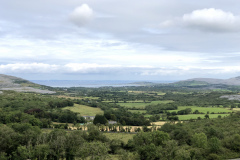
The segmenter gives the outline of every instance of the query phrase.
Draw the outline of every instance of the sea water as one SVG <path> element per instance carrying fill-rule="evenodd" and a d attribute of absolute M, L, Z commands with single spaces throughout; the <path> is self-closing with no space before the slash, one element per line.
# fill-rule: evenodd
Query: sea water
<path fill-rule="evenodd" d="M 31 82 L 43 85 L 54 87 L 89 87 L 94 88 L 110 86 L 113 87 L 134 86 L 141 86 L 145 84 L 143 83 L 139 83 L 144 81 L 128 80 L 31 80 Z M 145 82 L 160 83 L 171 83 L 175 81 L 147 81 Z"/>

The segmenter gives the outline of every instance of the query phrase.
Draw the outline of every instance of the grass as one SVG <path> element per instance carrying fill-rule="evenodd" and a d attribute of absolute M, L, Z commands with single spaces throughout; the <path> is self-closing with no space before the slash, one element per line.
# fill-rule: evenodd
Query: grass
<path fill-rule="evenodd" d="M 145 116 L 144 114 L 144 117 L 148 118 L 154 115 L 149 114 L 146 114 Z"/>
<path fill-rule="evenodd" d="M 161 126 L 165 124 L 166 123 L 168 122 L 165 121 L 160 121 L 156 122 L 152 122 L 152 124 Z"/>
<path fill-rule="evenodd" d="M 169 112 L 174 112 L 174 111 L 176 112 L 180 110 L 183 110 L 187 108 L 191 108 L 193 113 L 196 109 L 197 110 L 200 112 L 202 112 L 206 114 L 207 112 L 212 113 L 212 112 L 216 113 L 220 113 L 224 112 L 229 113 L 227 112 L 232 112 L 231 110 L 224 108 L 207 107 L 202 107 L 192 106 L 180 106 L 179 105 L 178 110 L 169 110 Z"/>
<path fill-rule="evenodd" d="M 163 101 L 153 101 L 150 103 L 116 103 L 119 104 L 121 106 L 128 108 L 133 108 L 134 107 L 140 109 L 145 109 L 145 106 L 153 104 L 156 105 L 154 104 L 164 103 L 164 104 L 168 103 L 172 103 L 174 101 L 170 100 L 165 100 Z"/>
<path fill-rule="evenodd" d="M 127 110 L 133 113 L 138 113 L 143 114 L 141 113 L 146 113 L 146 110 Z"/>
<path fill-rule="evenodd" d="M 125 144 L 129 141 L 128 140 L 133 138 L 134 134 L 124 133 L 105 133 L 103 134 L 111 140 L 113 139 L 117 139 L 122 140 Z"/>
<path fill-rule="evenodd" d="M 78 97 L 67 95 L 60 95 L 56 97 L 60 98 L 73 99 L 86 99 L 93 100 L 97 100 L 100 98 L 98 97 Z"/>
<path fill-rule="evenodd" d="M 167 93 L 161 92 L 156 92 L 158 96 L 159 95 L 165 95 Z"/>
<path fill-rule="evenodd" d="M 233 108 L 233 111 L 240 111 L 240 108 Z"/>
<path fill-rule="evenodd" d="M 180 120 L 184 120 L 197 119 L 199 117 L 203 118 L 201 119 L 205 118 L 205 114 L 189 114 L 187 115 L 178 115 L 179 119 Z M 219 115 L 221 115 L 221 117 L 224 117 L 229 115 L 230 114 L 209 114 L 209 118 L 218 118 Z"/>
<path fill-rule="evenodd" d="M 151 104 L 149 103 L 118 103 L 119 105 L 124 107 L 127 108 L 133 108 L 134 107 L 140 109 L 145 109 L 145 106 Z"/>
<path fill-rule="evenodd" d="M 128 91 L 128 93 L 137 93 L 135 94 L 145 93 L 145 91 Z"/>
<path fill-rule="evenodd" d="M 41 129 L 42 133 L 49 133 L 53 131 L 53 129 Z"/>
<path fill-rule="evenodd" d="M 162 101 L 153 101 L 149 104 L 155 104 L 153 105 L 160 104 L 173 103 L 175 101 L 171 100 L 164 100 Z"/>
<path fill-rule="evenodd" d="M 82 114 L 80 115 L 82 116 L 96 116 L 94 115 L 99 114 L 103 115 L 104 112 L 99 108 L 96 108 L 83 105 L 76 104 L 75 103 L 73 107 L 66 107 L 62 109 L 67 110 L 68 110 L 78 113 Z"/>

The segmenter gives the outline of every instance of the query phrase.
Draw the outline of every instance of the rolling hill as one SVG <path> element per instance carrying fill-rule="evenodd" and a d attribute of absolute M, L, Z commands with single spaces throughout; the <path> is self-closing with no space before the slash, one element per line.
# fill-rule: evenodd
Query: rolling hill
<path fill-rule="evenodd" d="M 1 74 L 0 75 L 0 90 L 11 90 L 21 92 L 32 92 L 44 94 L 52 94 L 56 93 L 55 91 L 51 91 L 47 89 L 48 87 L 33 83 L 27 80 L 20 78 L 12 76 Z"/>
<path fill-rule="evenodd" d="M 198 78 L 190 79 L 182 81 L 179 82 L 188 82 L 190 81 L 203 82 L 210 84 L 217 84 L 232 85 L 240 85 L 240 76 L 236 77 L 228 79 L 220 79 L 204 78 Z"/>

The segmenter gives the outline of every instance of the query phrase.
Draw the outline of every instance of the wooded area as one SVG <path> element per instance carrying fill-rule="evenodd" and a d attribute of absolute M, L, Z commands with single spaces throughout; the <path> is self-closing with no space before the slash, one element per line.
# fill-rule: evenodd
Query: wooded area
<path fill-rule="evenodd" d="M 168 86 L 159 86 L 153 87 L 147 86 L 145 87 L 123 87 L 115 88 L 111 87 L 95 88 L 74 88 L 62 89 L 58 88 L 56 95 L 48 95 L 29 93 L 20 93 L 12 91 L 3 91 L 0 95 L 0 140 L 1 144 L 0 149 L 0 159 L 22 160 L 31 159 L 51 159 L 55 160 L 62 159 L 70 160 L 77 159 L 141 159 L 143 160 L 168 159 L 182 160 L 191 159 L 227 159 L 240 157 L 239 153 L 240 149 L 240 131 L 239 127 L 240 115 L 237 111 L 240 105 L 239 100 L 229 100 L 220 96 L 238 94 L 237 89 L 229 90 L 207 90 Z M 94 120 L 87 120 L 82 116 L 88 116 L 81 114 L 86 112 L 82 112 L 81 107 L 82 105 L 85 111 L 87 107 L 93 108 L 103 111 L 96 115 Z M 117 135 L 121 132 L 123 134 L 133 134 L 133 137 L 124 141 L 120 138 L 109 139 L 105 133 L 111 132 Z M 152 122 L 163 122 L 166 124 L 158 126 Z M 182 122 L 178 120 L 184 116 L 190 116 Z M 73 107 L 78 107 L 78 110 L 69 111 Z M 108 124 L 109 121 L 116 122 L 116 124 Z M 216 118 L 212 119 L 213 114 Z"/>

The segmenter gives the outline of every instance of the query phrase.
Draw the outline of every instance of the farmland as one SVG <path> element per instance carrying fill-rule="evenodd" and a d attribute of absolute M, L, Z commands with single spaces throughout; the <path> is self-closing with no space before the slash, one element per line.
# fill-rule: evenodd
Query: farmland
<path fill-rule="evenodd" d="M 131 103 L 127 102 L 129 103 L 119 103 L 117 104 L 126 108 L 129 108 L 134 109 L 132 108 L 139 109 L 145 109 L 146 106 L 152 104 L 157 104 L 161 103 L 166 104 L 167 103 L 171 103 L 174 101 L 170 100 L 165 100 L 161 101 L 153 101 L 149 103 L 142 103 L 144 102 L 140 103 L 142 102 Z"/>
<path fill-rule="evenodd" d="M 73 112 L 81 114 L 82 116 L 86 115 L 87 116 L 95 116 L 97 114 L 103 114 L 103 111 L 99 108 L 90 107 L 85 105 L 74 104 L 74 106 L 72 107 L 66 107 L 62 109 L 65 110 L 69 110 Z"/>
<path fill-rule="evenodd" d="M 189 114 L 187 115 L 178 115 L 180 121 L 181 120 L 187 120 L 194 119 L 198 119 L 199 116 L 202 120 L 203 119 L 205 118 L 205 114 Z M 219 116 L 224 117 L 229 116 L 229 114 L 209 114 L 209 118 L 211 119 L 212 118 L 218 118 Z"/>
<path fill-rule="evenodd" d="M 126 145 L 128 141 L 128 140 L 132 139 L 134 135 L 135 134 L 123 133 L 104 133 L 105 137 L 106 136 L 111 140 L 115 139 L 116 140 L 120 140 L 124 142 Z"/>
<path fill-rule="evenodd" d="M 191 108 L 192 110 L 193 113 L 196 109 L 197 110 L 205 114 L 210 113 L 231 113 L 232 111 L 228 109 L 224 108 L 214 107 L 205 107 L 189 106 L 178 106 L 178 109 L 176 110 L 168 110 L 171 112 L 175 112 L 186 109 L 187 108 Z"/>
<path fill-rule="evenodd" d="M 160 87 L 154 86 L 155 87 L 91 88 L 66 89 L 64 94 L 58 93 L 58 95 L 39 95 L 28 93 L 19 93 L 3 91 L 0 95 L 1 103 L 1 119 L 0 132 L 2 141 L 0 159 L 10 159 L 5 156 L 12 157 L 17 160 L 20 155 L 24 159 L 94 159 L 90 154 L 94 155 L 93 150 L 97 154 L 101 151 L 100 159 L 201 159 L 209 159 L 205 157 L 211 157 L 211 159 L 231 159 L 240 157 L 237 138 L 240 139 L 239 130 L 240 113 L 236 112 L 240 110 L 240 102 L 235 100 L 230 100 L 220 97 L 224 95 L 239 94 L 234 91 L 233 92 L 222 90 L 217 91 L 201 90 L 187 90 L 185 87 L 181 88 L 161 86 Z M 93 121 L 84 119 L 84 115 L 96 117 Z M 9 142 L 11 150 L 9 151 L 7 142 Z M 29 157 L 25 155 L 21 153 L 29 153 Z M 35 157 L 40 151 L 43 155 L 39 155 Z M 12 143 L 17 147 L 11 148 Z M 196 87 L 197 83 L 189 87 Z M 167 153 L 174 153 L 172 156 Z M 58 150 L 60 146 L 63 150 Z M 192 155 L 198 157 L 190 157 Z"/>

